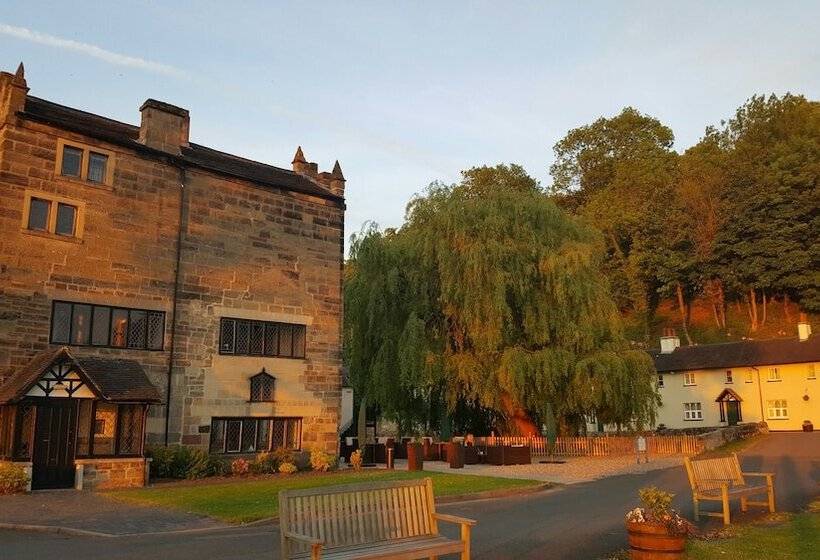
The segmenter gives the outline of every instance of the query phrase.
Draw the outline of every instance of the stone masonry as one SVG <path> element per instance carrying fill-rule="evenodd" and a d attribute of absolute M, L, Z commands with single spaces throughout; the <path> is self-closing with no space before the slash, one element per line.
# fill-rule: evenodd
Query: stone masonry
<path fill-rule="evenodd" d="M 21 64 L 17 74 L 0 73 L 0 382 L 48 346 L 52 301 L 61 300 L 162 311 L 166 312 L 164 350 L 71 347 L 79 355 L 119 356 L 139 361 L 167 403 L 170 386 L 170 414 L 165 406 L 152 406 L 147 427 L 149 442 L 169 441 L 207 448 L 211 417 L 284 416 L 302 418 L 302 447 L 319 446 L 335 454 L 341 395 L 341 285 L 345 180 L 337 163 L 332 173 L 318 173 L 316 164 L 307 163 L 300 148 L 290 171 L 248 161 L 188 143 L 189 115 L 184 109 L 150 100 L 142 106 L 141 126 L 128 125 L 30 97 Z M 306 358 L 302 359 L 218 355 L 219 323 L 222 316 L 307 324 Z M 25 200 L 40 193 L 75 202 L 81 210 L 82 235 L 69 238 L 25 229 Z M 114 174 L 109 185 L 60 176 L 58 164 L 62 142 L 108 152 Z M 276 377 L 276 400 L 271 403 L 248 403 L 248 378 L 263 368 Z"/>

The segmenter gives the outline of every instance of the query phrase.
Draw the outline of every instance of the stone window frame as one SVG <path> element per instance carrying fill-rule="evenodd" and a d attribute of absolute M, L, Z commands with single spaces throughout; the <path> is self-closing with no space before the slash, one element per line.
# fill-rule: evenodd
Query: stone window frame
<path fill-rule="evenodd" d="M 265 370 L 263 367 L 262 370 L 249 378 L 249 402 L 254 403 L 270 403 L 275 402 L 275 394 L 276 378 Z M 258 395 L 254 395 L 254 390 L 255 386 L 258 390 Z M 265 398 L 265 392 L 268 392 L 269 396 Z"/>
<path fill-rule="evenodd" d="M 80 182 L 86 185 L 102 187 L 113 187 L 115 160 L 115 152 L 111 150 L 72 140 L 68 140 L 63 138 L 57 138 L 57 151 L 55 165 L 55 176 L 62 180 L 74 182 Z M 80 177 L 63 175 L 62 172 L 64 152 L 65 147 L 75 148 L 82 151 L 82 156 L 80 166 Z M 107 160 L 105 176 L 101 182 L 92 181 L 88 180 L 88 170 L 91 152 L 106 156 Z"/>
<path fill-rule="evenodd" d="M 288 323 L 280 321 L 267 321 L 252 319 L 244 319 L 236 317 L 222 316 L 219 321 L 219 334 L 218 351 L 219 355 L 236 356 L 259 356 L 302 360 L 306 359 L 307 341 L 307 325 L 300 323 Z M 281 352 L 282 345 L 279 330 L 282 326 L 291 329 L 291 354 Z M 255 328 L 263 330 L 261 335 L 262 345 L 260 351 L 254 352 L 251 348 L 251 340 Z M 237 326 L 242 326 L 247 334 L 247 343 L 238 348 L 237 339 Z M 276 333 L 276 351 L 272 351 L 267 348 L 268 332 L 275 329 Z M 301 329 L 301 346 L 297 347 L 295 329 Z"/>
<path fill-rule="evenodd" d="M 279 422 L 283 437 L 283 441 L 286 445 L 288 439 L 292 439 L 294 445 L 285 448 L 294 451 L 300 451 L 302 447 L 302 438 L 303 418 L 291 416 L 227 416 L 221 417 L 213 416 L 211 421 L 209 453 L 216 454 L 236 455 L 274 451 L 277 447 L 273 445 L 273 435 L 276 430 L 276 424 Z M 238 437 L 239 449 L 228 449 L 227 433 L 229 422 L 239 426 Z M 252 450 L 242 448 L 245 426 L 250 422 L 254 422 L 254 446 Z M 260 433 L 265 433 L 260 428 L 260 422 L 269 422 L 267 430 L 267 441 L 264 446 L 260 445 L 259 439 Z M 296 435 L 294 438 L 288 438 L 288 434 Z"/>
<path fill-rule="evenodd" d="M 77 242 L 83 239 L 85 220 L 85 203 L 74 199 L 45 192 L 27 189 L 24 193 L 23 210 L 22 214 L 21 229 L 25 234 L 47 237 L 53 239 Z M 50 204 L 46 230 L 29 229 L 29 223 L 32 201 L 34 199 L 44 200 Z M 73 235 L 69 235 L 56 233 L 57 217 L 57 208 L 59 204 L 75 207 L 76 212 Z"/>
<path fill-rule="evenodd" d="M 158 352 L 165 351 L 166 320 L 167 316 L 166 311 L 127 307 L 79 301 L 71 301 L 55 299 L 52 303 L 49 325 L 49 343 L 69 346 L 103 348 L 111 348 L 121 350 L 132 350 Z M 77 343 L 72 341 L 72 334 L 74 309 L 77 305 L 90 307 L 87 343 Z M 55 340 L 54 333 L 55 307 L 59 304 L 65 304 L 71 307 L 69 314 L 69 332 L 67 341 Z M 146 318 L 146 330 L 143 344 L 138 346 L 129 345 L 129 334 L 132 313 L 144 313 Z M 93 341 L 95 309 L 108 309 L 108 335 L 107 344 L 94 344 Z M 124 345 L 114 345 L 111 341 L 112 320 L 115 311 L 125 311 L 126 327 L 124 335 Z M 151 315 L 160 315 L 162 324 L 161 344 L 157 347 L 150 346 L 148 322 Z"/>

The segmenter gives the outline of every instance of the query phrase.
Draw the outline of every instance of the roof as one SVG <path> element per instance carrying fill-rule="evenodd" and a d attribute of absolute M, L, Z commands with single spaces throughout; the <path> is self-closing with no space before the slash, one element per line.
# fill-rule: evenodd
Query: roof
<path fill-rule="evenodd" d="M 717 344 L 687 346 L 676 348 L 672 353 L 664 354 L 657 349 L 650 352 L 658 372 L 666 372 L 751 366 L 761 366 L 796 363 L 820 362 L 820 335 L 814 335 L 802 342 L 797 338 L 790 338 L 763 340 L 750 340 Z"/>
<path fill-rule="evenodd" d="M 138 142 L 139 134 L 139 127 L 62 105 L 32 96 L 27 96 L 24 111 L 20 112 L 21 117 L 41 122 L 141 152 L 174 159 L 181 164 L 197 167 L 213 172 L 250 181 L 262 187 L 308 194 L 341 203 L 344 198 L 332 193 L 329 189 L 305 176 L 286 169 L 243 158 L 191 142 L 188 147 L 182 147 L 180 156 L 175 156 L 146 146 Z"/>
<path fill-rule="evenodd" d="M 133 360 L 102 357 L 74 357 L 68 348 L 63 347 L 44 351 L 36 356 L 25 366 L 16 372 L 0 386 L 0 404 L 15 402 L 23 398 L 42 375 L 53 363 L 60 361 L 71 361 L 78 368 L 79 372 L 91 386 L 92 390 L 104 400 L 112 402 L 135 402 L 158 403 L 162 402 L 159 392 L 150 381 L 141 365 Z"/>

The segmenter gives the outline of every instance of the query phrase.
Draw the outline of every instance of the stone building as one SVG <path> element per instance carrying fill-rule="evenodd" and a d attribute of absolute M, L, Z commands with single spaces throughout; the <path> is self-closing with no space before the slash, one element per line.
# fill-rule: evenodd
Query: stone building
<path fill-rule="evenodd" d="M 142 459 L 142 443 L 181 443 L 221 453 L 250 453 L 284 446 L 297 449 L 317 447 L 336 453 L 341 406 L 341 286 L 345 179 L 338 162 L 331 172 L 322 172 L 297 149 L 292 171 L 259 163 L 189 142 L 189 111 L 151 99 L 142 104 L 140 126 L 130 125 L 30 96 L 22 65 L 15 74 L 0 73 L 0 458 L 32 462 L 36 475 L 39 461 L 59 462 L 64 475 L 56 485 L 69 484 L 67 471 L 83 463 L 88 474 L 96 461 Z M 42 448 L 35 435 L 60 430 L 58 461 Z M 124 376 L 140 389 L 140 399 L 122 400 L 118 383 Z M 122 439 L 137 430 L 140 450 L 121 453 Z"/>

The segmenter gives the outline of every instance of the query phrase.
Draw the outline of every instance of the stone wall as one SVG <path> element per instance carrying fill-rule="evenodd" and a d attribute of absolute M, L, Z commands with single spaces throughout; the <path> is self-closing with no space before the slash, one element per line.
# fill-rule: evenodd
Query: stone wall
<path fill-rule="evenodd" d="M 145 475 L 146 471 L 145 459 L 139 458 L 114 458 L 110 459 L 79 459 L 75 461 L 75 465 L 82 465 L 82 490 L 102 490 L 118 488 L 141 487 L 146 485 Z M 79 486 L 79 479 L 77 485 Z"/>
<path fill-rule="evenodd" d="M 768 425 L 764 422 L 759 423 L 739 424 L 735 426 L 720 428 L 716 430 L 708 432 L 698 436 L 703 441 L 705 450 L 711 450 L 733 441 L 748 439 L 759 434 L 765 434 L 769 432 Z"/>

